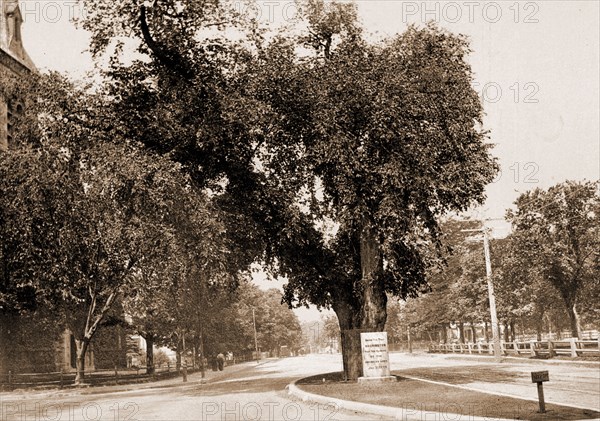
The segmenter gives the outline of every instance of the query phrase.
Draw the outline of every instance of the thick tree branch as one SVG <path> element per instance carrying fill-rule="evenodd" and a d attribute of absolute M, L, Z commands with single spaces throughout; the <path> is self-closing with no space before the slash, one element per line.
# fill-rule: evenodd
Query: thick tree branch
<path fill-rule="evenodd" d="M 140 25 L 144 41 L 156 57 L 160 63 L 169 69 L 175 71 L 187 80 L 193 79 L 194 73 L 183 57 L 179 53 L 165 49 L 155 41 L 150 32 L 147 20 L 145 4 L 140 7 Z"/>

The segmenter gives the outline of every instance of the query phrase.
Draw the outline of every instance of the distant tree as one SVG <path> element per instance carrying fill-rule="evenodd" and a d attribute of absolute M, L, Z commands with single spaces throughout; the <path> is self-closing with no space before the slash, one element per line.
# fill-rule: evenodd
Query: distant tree
<path fill-rule="evenodd" d="M 270 352 L 274 355 L 279 355 L 280 347 L 286 345 L 291 351 L 296 351 L 301 348 L 302 329 L 296 315 L 282 301 L 282 294 L 278 289 L 261 290 L 253 284 L 246 284 L 239 292 L 237 307 L 237 318 L 244 322 L 244 336 L 246 343 L 245 350 L 254 350 L 253 318 L 256 320 L 256 325 L 258 345 L 261 350 Z"/>
<path fill-rule="evenodd" d="M 329 315 L 322 317 L 323 324 L 321 346 L 329 346 L 333 343 L 340 343 L 341 339 L 339 323 L 335 314 L 329 314 Z"/>
<path fill-rule="evenodd" d="M 304 353 L 316 352 L 321 345 L 322 340 L 323 324 L 323 320 L 314 320 L 316 321 L 305 322 L 301 323 L 303 348 Z"/>
<path fill-rule="evenodd" d="M 516 210 L 508 212 L 508 220 L 512 222 L 513 230 L 510 240 L 515 252 L 522 259 L 520 264 L 535 268 L 546 283 L 557 291 L 562 300 L 570 320 L 570 328 L 572 337 L 581 337 L 580 316 L 583 294 L 585 290 L 588 296 L 599 297 L 600 291 L 598 286 L 600 251 L 600 199 L 597 182 L 578 182 L 568 181 L 551 187 L 547 190 L 536 189 L 523 194 L 516 200 Z M 593 311 L 597 311 L 598 300 L 587 301 Z"/>
<path fill-rule="evenodd" d="M 221 234 L 222 230 L 205 196 L 188 184 L 183 183 L 180 189 L 174 187 L 171 191 L 170 217 L 175 227 L 163 240 L 163 248 L 159 254 L 147 255 L 143 262 L 135 271 L 133 286 L 126 297 L 125 304 L 128 314 L 132 316 L 133 325 L 149 344 L 173 345 L 177 349 L 184 344 L 184 336 L 192 336 L 188 342 L 196 346 L 192 338 L 201 334 L 201 319 L 213 315 L 210 305 L 217 305 L 217 293 L 220 288 L 228 289 L 233 282 L 226 272 L 223 263 L 223 256 L 227 254 Z M 152 346 L 147 346 L 147 369 L 152 372 Z"/>

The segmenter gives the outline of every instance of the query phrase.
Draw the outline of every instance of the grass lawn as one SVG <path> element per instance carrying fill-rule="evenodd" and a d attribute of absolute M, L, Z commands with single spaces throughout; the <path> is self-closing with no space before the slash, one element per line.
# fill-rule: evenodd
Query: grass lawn
<path fill-rule="evenodd" d="M 323 375 L 308 377 L 298 382 L 297 386 L 307 392 L 340 399 L 401 408 L 408 414 L 418 411 L 485 417 L 490 419 L 503 418 L 521 420 L 578 420 L 600 418 L 600 412 L 584 410 L 550 404 L 546 404 L 546 414 L 539 414 L 537 402 L 470 391 L 453 387 L 433 384 L 405 378 L 398 376 L 396 382 L 374 384 L 370 383 L 344 382 L 341 373 L 329 373 Z"/>

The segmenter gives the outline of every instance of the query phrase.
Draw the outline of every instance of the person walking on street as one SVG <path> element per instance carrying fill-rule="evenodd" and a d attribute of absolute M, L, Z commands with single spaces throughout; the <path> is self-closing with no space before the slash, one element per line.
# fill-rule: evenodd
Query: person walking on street
<path fill-rule="evenodd" d="M 219 371 L 223 371 L 224 367 L 225 358 L 223 354 L 224 353 L 219 353 L 217 356 L 218 369 Z"/>

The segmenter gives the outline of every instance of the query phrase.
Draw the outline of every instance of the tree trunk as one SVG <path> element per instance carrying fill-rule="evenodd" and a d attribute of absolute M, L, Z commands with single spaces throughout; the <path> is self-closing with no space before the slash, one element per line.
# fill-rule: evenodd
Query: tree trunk
<path fill-rule="evenodd" d="M 179 335 L 177 339 L 176 354 L 176 370 L 178 373 L 181 369 L 181 341 L 179 337 Z"/>
<path fill-rule="evenodd" d="M 372 226 L 371 221 L 365 222 L 361 233 L 360 244 L 360 252 L 362 275 L 361 283 L 363 290 L 363 298 L 361 328 L 379 332 L 384 331 L 387 315 L 386 309 L 387 297 L 385 291 L 380 281 L 380 277 L 383 267 L 383 262 L 377 232 Z"/>
<path fill-rule="evenodd" d="M 570 321 L 570 326 L 571 336 L 580 339 L 581 337 L 581 330 L 579 317 L 575 303 L 569 307 L 567 309 Z"/>
<path fill-rule="evenodd" d="M 342 354 L 344 374 L 345 380 L 356 380 L 363 375 L 361 339 L 360 334 L 363 332 L 369 332 L 372 330 L 366 329 L 348 329 L 341 331 L 342 347 Z"/>
<path fill-rule="evenodd" d="M 488 344 L 490 340 L 489 335 L 488 328 L 488 324 L 486 320 L 484 323 L 484 334 L 485 340 Z"/>
<path fill-rule="evenodd" d="M 362 356 L 360 342 L 360 336 L 358 331 L 358 343 L 356 340 L 356 333 L 355 331 L 360 323 L 359 317 L 351 302 L 352 297 L 350 295 L 346 297 L 340 297 L 334 302 L 333 309 L 335 311 L 340 327 L 340 331 L 342 350 L 342 357 L 344 376 L 345 379 L 359 378 L 362 373 Z M 360 371 L 358 368 L 360 365 Z"/>
<path fill-rule="evenodd" d="M 442 338 L 441 338 L 444 344 L 447 344 L 448 342 L 448 337 L 446 324 L 442 323 L 441 326 L 441 332 Z"/>
<path fill-rule="evenodd" d="M 470 322 L 470 326 L 472 334 L 472 339 L 473 343 L 475 343 L 477 342 L 477 338 L 476 327 L 475 327 L 473 322 Z"/>
<path fill-rule="evenodd" d="M 147 374 L 151 375 L 154 374 L 155 370 L 153 357 L 154 335 L 151 334 L 147 334 L 145 340 L 146 338 L 146 370 Z"/>
<path fill-rule="evenodd" d="M 200 330 L 199 341 L 199 350 L 201 377 L 205 379 L 205 367 L 204 360 L 205 362 L 204 349 L 204 335 L 202 329 Z"/>
<path fill-rule="evenodd" d="M 542 340 L 543 328 L 543 323 L 544 313 L 545 312 L 541 311 L 540 312 L 536 312 L 536 318 L 535 322 L 536 328 L 536 337 L 537 341 L 541 341 Z"/>
<path fill-rule="evenodd" d="M 76 349 L 77 354 L 76 359 L 76 369 L 75 386 L 81 386 L 84 384 L 85 372 L 85 360 L 86 354 L 89 344 L 89 339 L 85 338 L 83 339 L 75 339 Z"/>
<path fill-rule="evenodd" d="M 510 322 L 510 333 L 511 341 L 514 342 L 515 342 L 516 338 L 515 326 L 515 322 L 516 321 L 512 320 Z"/>
<path fill-rule="evenodd" d="M 504 342 L 509 342 L 509 327 L 508 322 L 504 322 Z"/>
<path fill-rule="evenodd" d="M 182 365 L 183 363 L 182 372 L 182 380 L 183 382 L 187 382 L 187 363 L 186 356 L 187 352 L 186 349 L 185 336 L 185 332 L 182 332 L 181 337 L 181 342 L 182 344 L 181 349 L 182 359 L 183 357 Z"/>
<path fill-rule="evenodd" d="M 361 287 L 362 293 L 360 297 L 355 297 L 351 291 L 346 291 L 344 296 L 337 297 L 333 308 L 336 313 L 340 325 L 343 363 L 345 379 L 354 380 L 363 375 L 360 333 L 365 332 L 380 332 L 384 331 L 387 314 L 386 310 L 387 298 L 385 291 L 381 283 L 380 278 L 383 267 L 383 262 L 377 230 L 369 219 L 365 217 L 360 237 Z"/>
<path fill-rule="evenodd" d="M 464 324 L 461 320 L 461 322 L 459 322 L 459 328 L 460 342 L 461 344 L 465 344 L 465 335 Z"/>

